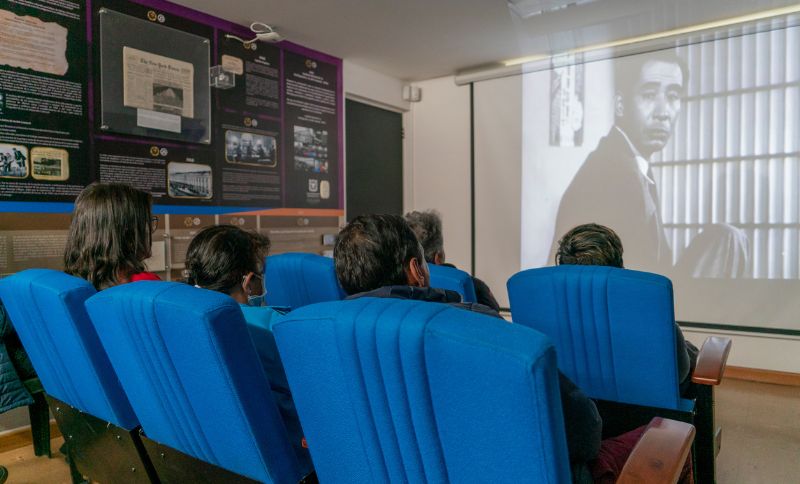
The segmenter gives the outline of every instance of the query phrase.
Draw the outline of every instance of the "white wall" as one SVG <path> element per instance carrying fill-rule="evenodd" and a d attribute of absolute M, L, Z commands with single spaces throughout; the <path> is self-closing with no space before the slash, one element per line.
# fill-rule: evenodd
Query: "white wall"
<path fill-rule="evenodd" d="M 523 108 L 518 96 L 502 95 L 507 92 L 522 92 L 522 76 L 513 76 L 474 84 L 475 146 L 475 186 L 476 264 L 475 275 L 484 281 L 492 290 L 501 307 L 509 307 L 506 286 L 507 279 L 520 270 L 521 239 L 520 235 L 522 171 L 521 157 L 523 117 Z"/>
<path fill-rule="evenodd" d="M 345 96 L 349 99 L 360 101 L 390 110 L 404 112 L 410 108 L 410 104 L 402 99 L 402 88 L 404 84 L 402 80 L 383 74 L 350 61 L 344 59 L 343 66 L 343 80 Z"/>
<path fill-rule="evenodd" d="M 712 332 L 690 328 L 683 328 L 683 332 L 686 338 L 700 348 L 706 337 L 711 336 L 722 336 L 731 338 L 732 342 L 731 352 L 728 359 L 728 365 L 742 367 L 796 373 L 800 373 L 800 337 L 767 335 L 756 333 L 748 333 L 721 331 Z"/>
<path fill-rule="evenodd" d="M 405 116 L 406 150 L 406 211 L 436 209 L 442 214 L 446 257 L 447 261 L 466 271 L 471 271 L 470 155 L 470 114 L 469 87 L 456 86 L 452 77 L 444 77 L 414 84 L 422 90 L 422 101 L 411 104 L 411 111 Z"/>

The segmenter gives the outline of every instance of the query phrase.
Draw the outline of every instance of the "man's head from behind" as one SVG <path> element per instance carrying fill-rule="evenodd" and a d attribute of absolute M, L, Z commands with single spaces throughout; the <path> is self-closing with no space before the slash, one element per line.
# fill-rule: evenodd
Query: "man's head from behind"
<path fill-rule="evenodd" d="M 556 259 L 556 265 L 593 265 L 623 267 L 623 247 L 620 239 L 612 229 L 601 225 L 591 223 L 578 226 L 570 230 L 560 239 Z"/>
<path fill-rule="evenodd" d="M 334 250 L 334 261 L 337 278 L 345 291 L 351 295 L 393 285 L 409 285 L 427 288 L 430 279 L 422 248 L 413 232 L 402 216 L 393 215 L 363 215 L 355 218 L 340 231 Z"/>
<path fill-rule="evenodd" d="M 411 228 L 414 232 L 423 248 L 425 258 L 428 263 L 441 264 L 445 263 L 445 255 L 443 241 L 443 237 L 442 222 L 440 214 L 434 210 L 427 211 L 414 211 L 406 214 L 405 218 Z"/>
<path fill-rule="evenodd" d="M 615 106 L 616 123 L 625 133 L 642 156 L 648 158 L 654 153 L 663 149 L 671 137 L 682 106 L 682 101 L 688 81 L 688 70 L 684 61 L 669 51 L 661 51 L 653 53 L 638 55 L 617 59 L 615 65 L 615 81 L 616 85 Z"/>

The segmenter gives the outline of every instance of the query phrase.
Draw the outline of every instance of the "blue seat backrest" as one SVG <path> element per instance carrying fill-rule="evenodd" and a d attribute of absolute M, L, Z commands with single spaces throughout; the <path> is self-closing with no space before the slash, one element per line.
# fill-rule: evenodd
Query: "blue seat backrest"
<path fill-rule="evenodd" d="M 570 479 L 554 352 L 548 340 L 540 333 L 490 317 L 434 303 L 392 299 L 361 298 L 354 300 L 317 304 L 296 310 L 272 326 L 320 482 L 566 482 Z"/>
<path fill-rule="evenodd" d="M 333 259 L 315 254 L 305 253 L 286 253 L 267 257 L 265 263 L 265 281 L 267 292 L 267 303 L 271 306 L 279 306 L 288 307 L 293 309 L 310 304 L 343 299 L 346 295 L 339 284 L 335 274 Z"/>
<path fill-rule="evenodd" d="M 445 289 L 458 292 L 462 297 L 462 302 L 472 303 L 477 302 L 476 294 L 472 278 L 469 273 L 456 268 L 432 264 L 428 264 L 430 272 L 430 286 L 434 288 Z"/>
<path fill-rule="evenodd" d="M 293 452 L 238 304 L 229 296 L 179 283 L 143 281 L 106 289 L 88 300 L 85 305 L 148 437 L 194 457 L 262 482 L 297 482 L 300 478 L 297 460 Z"/>
<path fill-rule="evenodd" d="M 685 404 L 680 401 L 677 364 L 672 285 L 668 278 L 655 274 L 601 266 L 563 265 L 523 271 L 513 276 L 507 283 L 513 320 L 543 332 L 555 342 L 560 370 L 593 398 L 680 410 Z"/>
<path fill-rule="evenodd" d="M 45 390 L 48 394 L 84 412 L 123 428 L 130 430 L 138 426 L 138 421 L 84 308 L 85 300 L 96 293 L 94 287 L 85 280 L 57 271 L 46 269 L 29 269 L 0 280 L 0 297 L 40 379 Z"/>

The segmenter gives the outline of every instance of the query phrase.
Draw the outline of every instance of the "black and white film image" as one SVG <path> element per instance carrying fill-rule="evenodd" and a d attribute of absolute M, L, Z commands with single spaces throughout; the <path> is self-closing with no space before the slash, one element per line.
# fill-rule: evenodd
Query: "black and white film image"
<path fill-rule="evenodd" d="M 325 130 L 317 130 L 307 127 L 294 125 L 294 170 L 313 173 L 329 173 L 328 150 L 328 132 Z"/>
<path fill-rule="evenodd" d="M 28 174 L 28 163 L 29 153 L 27 147 L 20 145 L 0 144 L 0 177 L 7 178 L 25 178 Z"/>
<path fill-rule="evenodd" d="M 182 115 L 184 108 L 184 94 L 182 88 L 163 84 L 153 83 L 153 106 L 155 111 L 178 115 Z"/>
<path fill-rule="evenodd" d="M 210 166 L 200 164 L 177 162 L 170 162 L 167 167 L 168 173 L 168 193 L 171 198 L 193 198 L 210 199 L 212 196 L 212 171 Z"/>
<path fill-rule="evenodd" d="M 586 95 L 565 95 L 563 86 L 552 86 L 553 81 L 563 82 L 578 71 L 550 75 L 551 71 L 530 73 L 523 81 L 523 191 L 530 195 L 523 195 L 523 265 L 530 267 L 552 264 L 559 237 L 574 226 L 593 221 L 614 228 L 623 242 L 625 267 L 687 278 L 717 278 L 800 279 L 800 66 L 800 30 L 791 28 L 683 46 L 678 48 L 584 64 Z M 550 129 L 543 132 L 532 121 L 538 110 L 549 112 Z M 550 247 L 542 246 L 540 233 L 552 233 Z M 567 125 L 570 137 L 553 137 Z M 578 130 L 583 138 L 581 147 L 575 134 Z M 570 86 L 568 93 L 581 91 Z M 777 50 L 786 55 L 769 55 Z M 554 103 L 554 94 L 563 97 Z"/>
<path fill-rule="evenodd" d="M 31 151 L 32 178 L 39 180 L 63 181 L 69 179 L 69 156 L 67 151 L 62 149 L 46 148 L 34 147 Z"/>
<path fill-rule="evenodd" d="M 230 130 L 225 132 L 225 157 L 227 162 L 232 163 L 238 163 L 272 167 L 277 165 L 277 145 L 275 137 L 245 132 Z"/>

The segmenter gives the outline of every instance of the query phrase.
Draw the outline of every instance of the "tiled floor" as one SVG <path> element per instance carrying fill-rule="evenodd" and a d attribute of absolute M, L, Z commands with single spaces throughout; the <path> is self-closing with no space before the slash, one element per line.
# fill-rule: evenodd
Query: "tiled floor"
<path fill-rule="evenodd" d="M 716 391 L 718 425 L 723 428 L 722 449 L 717 462 L 719 484 L 749 484 L 754 483 L 787 484 L 800 483 L 800 387 L 791 387 L 730 380 L 726 380 Z M 20 449 L 0 454 L 0 463 L 10 469 L 9 484 L 42 483 L 69 483 L 69 469 L 62 456 L 56 453 L 52 459 L 34 458 L 31 445 Z M 61 438 L 53 440 L 53 450 L 58 449 L 62 442 Z"/>

